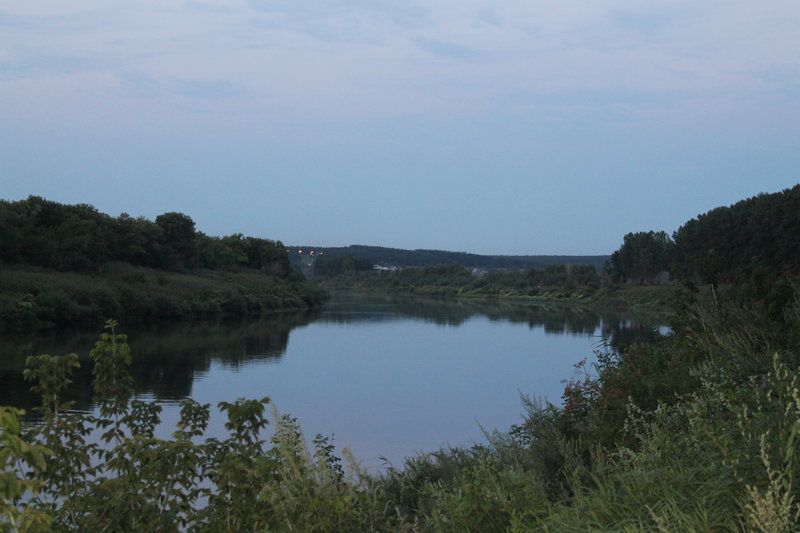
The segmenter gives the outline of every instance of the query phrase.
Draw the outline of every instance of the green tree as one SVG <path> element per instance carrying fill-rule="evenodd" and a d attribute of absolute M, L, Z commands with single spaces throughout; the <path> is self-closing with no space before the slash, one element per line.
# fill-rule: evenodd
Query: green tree
<path fill-rule="evenodd" d="M 656 282 L 657 276 L 661 273 L 669 270 L 671 262 L 673 243 L 669 236 L 664 231 L 656 232 L 651 231 L 625 234 L 623 245 L 612 254 L 610 261 L 614 277 L 619 281 L 629 281 L 639 284 L 650 284 Z"/>
<path fill-rule="evenodd" d="M 764 269 L 774 275 L 786 272 L 796 274 L 800 271 L 800 184 L 775 194 L 761 194 L 726 207 L 719 207 L 700 215 L 681 226 L 674 234 L 676 258 L 678 264 L 686 277 L 711 283 L 737 281 L 746 281 L 755 270 Z"/>
<path fill-rule="evenodd" d="M 21 214 L 17 208 L 18 204 L 0 200 L 0 263 L 11 264 L 21 262 L 24 239 L 24 225 L 26 221 L 25 217 Z"/>
<path fill-rule="evenodd" d="M 189 268 L 194 266 L 196 258 L 195 227 L 194 221 L 187 215 L 175 212 L 170 212 L 157 216 L 155 222 L 162 230 L 161 242 L 163 246 L 163 254 L 162 265 L 168 268 Z"/>
<path fill-rule="evenodd" d="M 114 222 L 110 238 L 111 255 L 115 260 L 127 262 L 132 264 L 153 267 L 158 266 L 161 247 L 163 229 L 158 225 L 142 217 L 132 217 L 126 213 L 122 213 Z"/>
<path fill-rule="evenodd" d="M 314 276 L 323 277 L 334 277 L 349 272 L 355 272 L 357 269 L 357 264 L 353 257 L 349 255 L 326 255 L 317 256 L 314 262 Z M 359 262 L 359 264 L 363 267 L 363 262 Z"/>

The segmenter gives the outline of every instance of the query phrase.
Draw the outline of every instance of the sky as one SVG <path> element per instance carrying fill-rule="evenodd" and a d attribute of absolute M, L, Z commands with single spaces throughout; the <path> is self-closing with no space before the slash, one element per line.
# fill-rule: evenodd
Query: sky
<path fill-rule="evenodd" d="M 573 0 L 560 2 L 531 0 L 2 0 L 0 7 L 0 199 L 19 200 L 35 194 L 60 203 L 88 203 L 113 216 L 125 213 L 150 219 L 172 210 L 190 215 L 199 230 L 216 237 L 236 233 L 279 240 L 290 245 L 338 246 L 357 244 L 501 254 L 608 254 L 619 247 L 626 232 L 661 230 L 671 233 L 697 214 L 764 192 L 776 192 L 800 183 L 800 4 L 797 0 Z"/>

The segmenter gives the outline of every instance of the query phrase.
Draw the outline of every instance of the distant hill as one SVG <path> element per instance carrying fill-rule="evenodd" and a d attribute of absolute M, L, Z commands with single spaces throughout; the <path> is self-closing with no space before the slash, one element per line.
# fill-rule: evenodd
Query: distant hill
<path fill-rule="evenodd" d="M 554 255 L 527 255 L 523 256 L 505 255 L 482 255 L 467 253 L 436 250 L 408 250 L 375 246 L 352 245 L 344 247 L 295 246 L 287 246 L 291 262 L 295 264 L 300 263 L 303 257 L 308 257 L 312 251 L 316 254 L 349 255 L 355 258 L 367 258 L 377 265 L 402 267 L 411 266 L 424 266 L 446 264 L 456 264 L 470 268 L 493 269 L 522 269 L 537 268 L 541 269 L 550 264 L 592 265 L 600 272 L 605 262 L 610 259 L 610 255 L 582 256 Z"/>

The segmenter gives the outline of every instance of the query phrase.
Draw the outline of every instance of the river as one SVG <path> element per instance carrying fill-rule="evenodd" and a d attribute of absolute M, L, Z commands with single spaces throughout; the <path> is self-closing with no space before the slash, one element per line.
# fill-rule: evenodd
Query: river
<path fill-rule="evenodd" d="M 575 364 L 585 359 L 590 370 L 595 350 L 653 332 L 659 318 L 573 306 L 461 302 L 397 298 L 337 297 L 321 310 L 280 313 L 247 320 L 183 323 L 126 330 L 134 359 L 133 371 L 137 398 L 161 400 L 166 405 L 161 433 L 167 437 L 177 418 L 177 402 L 186 397 L 215 405 L 221 401 L 269 396 L 278 411 L 298 418 L 307 437 L 320 433 L 333 437 L 337 448 L 346 447 L 368 468 L 379 468 L 388 462 L 399 467 L 404 457 L 444 446 L 485 442 L 484 431 L 504 430 L 521 421 L 520 393 L 560 405 L 563 380 L 579 377 Z M 21 377 L 26 355 L 78 353 L 83 363 L 69 392 L 78 409 L 92 410 L 88 353 L 99 331 L 55 331 L 33 337 L 4 338 L 0 343 L 0 404 L 31 408 L 37 401 Z M 208 435 L 218 437 L 224 433 L 222 416 L 213 416 Z"/>

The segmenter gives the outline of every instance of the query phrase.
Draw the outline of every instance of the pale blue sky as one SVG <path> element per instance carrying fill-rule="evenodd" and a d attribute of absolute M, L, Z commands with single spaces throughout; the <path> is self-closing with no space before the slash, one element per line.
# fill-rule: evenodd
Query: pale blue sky
<path fill-rule="evenodd" d="M 165 0 L 3 0 L 0 4 L 0 198 L 15 200 L 34 194 L 65 203 L 89 203 L 114 216 L 122 212 L 152 218 L 166 211 L 186 212 L 210 236 L 240 232 L 296 244 L 333 245 L 362 244 L 508 254 L 606 254 L 616 249 L 627 231 L 672 230 L 696 214 L 763 192 L 774 192 L 800 183 L 800 1 L 589 0 L 572 2 L 453 0 L 223 0 L 191 1 Z"/>

